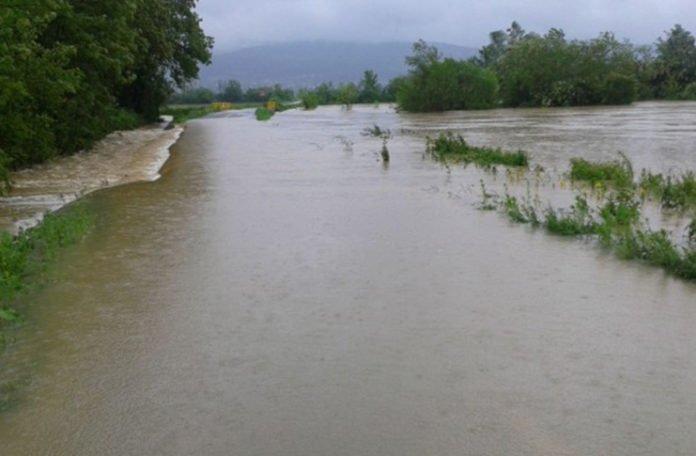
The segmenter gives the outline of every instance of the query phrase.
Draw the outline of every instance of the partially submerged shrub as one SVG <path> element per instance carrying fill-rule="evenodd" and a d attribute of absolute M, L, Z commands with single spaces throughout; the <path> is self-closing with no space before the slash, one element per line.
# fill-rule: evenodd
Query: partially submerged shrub
<path fill-rule="evenodd" d="M 633 172 L 629 162 L 627 160 L 610 162 L 593 162 L 580 158 L 575 158 L 571 160 L 571 169 L 570 176 L 572 180 L 579 181 L 585 181 L 593 185 L 609 183 L 618 187 L 627 187 L 632 185 L 633 181 Z"/>
<path fill-rule="evenodd" d="M 571 236 L 595 234 L 597 231 L 597 224 L 593 218 L 587 200 L 583 197 L 577 195 L 575 203 L 571 207 L 569 211 L 563 211 L 550 208 L 547 210 L 544 224 L 547 230 L 552 233 L 565 236 Z"/>
<path fill-rule="evenodd" d="M 515 197 L 508 194 L 506 194 L 503 203 L 503 208 L 510 220 L 516 223 L 529 224 L 537 227 L 541 222 L 539 218 L 535 207 L 527 201 L 521 202 Z"/>
<path fill-rule="evenodd" d="M 685 208 L 691 206 L 696 206 L 696 176 L 693 172 L 689 172 L 680 177 L 674 178 L 668 177 L 665 182 L 662 189 L 662 195 L 661 199 L 663 206 L 670 208 Z"/>
<path fill-rule="evenodd" d="M 257 108 L 255 112 L 255 116 L 258 121 L 266 121 L 272 118 L 275 113 L 274 111 L 270 110 L 265 107 L 259 107 L 261 108 Z"/>
<path fill-rule="evenodd" d="M 383 129 L 378 125 L 374 123 L 373 127 L 366 127 L 363 131 L 363 136 L 368 136 L 382 138 L 391 138 L 391 131 L 387 129 Z"/>
<path fill-rule="evenodd" d="M 644 171 L 641 175 L 640 188 L 646 193 L 659 200 L 663 207 L 674 209 L 683 209 L 691 207 L 696 207 L 696 175 L 692 172 L 688 172 L 678 177 L 669 176 L 665 177 L 661 174 L 654 174 Z"/>
<path fill-rule="evenodd" d="M 497 148 L 479 147 L 471 146 L 460 136 L 455 136 L 451 134 L 442 134 L 435 140 L 428 139 L 428 150 L 431 155 L 441 160 L 451 160 L 466 163 L 474 163 L 481 166 L 488 167 L 495 165 L 501 165 L 513 167 L 527 167 L 529 162 L 527 154 L 523 151 L 511 152 L 507 152 Z"/>
<path fill-rule="evenodd" d="M 317 108 L 319 104 L 319 98 L 317 94 L 313 92 L 306 91 L 300 94 L 300 98 L 302 107 L 306 110 L 313 110 Z"/>

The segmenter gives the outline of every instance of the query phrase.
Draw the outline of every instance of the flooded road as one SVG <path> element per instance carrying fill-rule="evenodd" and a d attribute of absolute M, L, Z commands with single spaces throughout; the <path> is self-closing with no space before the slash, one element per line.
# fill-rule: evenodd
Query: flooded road
<path fill-rule="evenodd" d="M 5 455 L 442 455 L 693 455 L 696 446 L 696 287 L 638 263 L 622 262 L 587 242 L 558 238 L 509 224 L 502 216 L 474 209 L 479 179 L 498 180 L 472 168 L 447 171 L 423 156 L 425 135 L 441 129 L 457 129 L 473 142 L 530 150 L 532 162 L 562 173 L 572 155 L 605 158 L 622 149 L 641 167 L 696 169 L 696 104 L 681 103 L 598 109 L 516 110 L 438 115 L 397 115 L 387 108 L 357 107 L 347 113 L 337 108 L 284 112 L 265 124 L 240 111 L 191 122 L 156 181 L 103 190 L 84 199 L 98 219 L 95 230 L 84 242 L 66 252 L 49 272 L 50 285 L 28 297 L 35 303 L 17 342 L 3 359 L 6 369 L 29 375 L 18 404 L 0 416 L 0 454 Z M 390 167 L 384 168 L 379 158 L 380 141 L 360 134 L 374 123 L 393 130 Z"/>

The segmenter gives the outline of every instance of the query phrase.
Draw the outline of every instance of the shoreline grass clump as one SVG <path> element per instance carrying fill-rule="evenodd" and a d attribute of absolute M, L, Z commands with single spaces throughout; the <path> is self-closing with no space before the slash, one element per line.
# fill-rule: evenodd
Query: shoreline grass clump
<path fill-rule="evenodd" d="M 261 108 L 257 108 L 255 112 L 255 116 L 258 121 L 268 121 L 274 116 L 275 112 L 265 107 L 259 107 Z"/>
<path fill-rule="evenodd" d="M 529 163 L 528 155 L 524 151 L 510 152 L 504 151 L 498 148 L 480 147 L 470 146 L 460 134 L 456 136 L 451 133 L 442 134 L 436 139 L 428 138 L 428 142 L 427 149 L 431 156 L 443 161 L 449 160 L 468 164 L 471 163 L 484 167 L 491 167 L 495 165 L 502 165 L 510 167 L 527 167 Z"/>
<path fill-rule="evenodd" d="M 0 233 L 0 330 L 4 325 L 20 320 L 19 313 L 12 307 L 19 295 L 29 288 L 30 284 L 49 262 L 53 260 L 60 249 L 75 243 L 86 234 L 93 224 L 92 218 L 82 207 L 72 207 L 58 214 L 47 214 L 41 224 L 36 227 L 23 232 L 16 236 L 12 236 L 8 233 Z"/>
<path fill-rule="evenodd" d="M 580 236 L 596 234 L 598 229 L 598 225 L 592 214 L 587 200 L 581 196 L 576 196 L 576 200 L 569 210 L 558 210 L 550 208 L 546 211 L 544 223 L 544 227 L 551 233 L 563 236 Z"/>
<path fill-rule="evenodd" d="M 696 174 L 692 171 L 687 172 L 680 176 L 664 176 L 661 174 L 654 174 L 644 170 L 641 175 L 639 186 L 643 193 L 654 198 L 659 201 L 664 208 L 681 210 L 696 207 Z"/>
<path fill-rule="evenodd" d="M 625 188 L 633 185 L 633 171 L 630 162 L 626 159 L 621 161 L 607 162 L 593 162 L 580 158 L 573 158 L 571 162 L 570 178 L 575 181 L 582 181 L 587 182 L 594 186 L 610 184 L 620 188 Z"/>
<path fill-rule="evenodd" d="M 593 237 L 599 240 L 602 246 L 614 252 L 619 258 L 627 260 L 638 260 L 660 268 L 677 277 L 689 280 L 696 280 L 696 219 L 686 229 L 687 246 L 681 246 L 673 241 L 670 233 L 664 230 L 652 230 L 641 222 L 640 202 L 632 192 L 620 192 L 610 196 L 605 204 L 595 209 L 591 207 L 584 196 L 577 196 L 574 204 L 567 209 L 548 208 L 542 221 L 538 218 L 535 206 L 529 203 L 521 203 L 517 198 L 506 193 L 505 197 L 494 204 L 495 195 L 489 194 L 482 184 L 483 202 L 478 208 L 488 210 L 496 207 L 512 222 L 542 227 L 549 233 L 571 237 Z"/>
<path fill-rule="evenodd" d="M 161 115 L 168 115 L 172 116 L 175 123 L 186 123 L 187 121 L 203 117 L 216 112 L 220 112 L 258 106 L 258 103 L 250 104 L 234 104 L 226 102 L 214 102 L 206 105 L 173 105 L 162 108 Z"/>

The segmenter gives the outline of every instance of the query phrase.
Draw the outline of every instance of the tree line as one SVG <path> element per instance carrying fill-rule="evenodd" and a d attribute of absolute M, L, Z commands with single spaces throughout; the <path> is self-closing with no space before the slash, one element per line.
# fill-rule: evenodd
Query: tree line
<path fill-rule="evenodd" d="M 592 40 L 568 40 L 562 30 L 553 28 L 543 35 L 526 31 L 515 21 L 507 30 L 490 33 L 490 43 L 482 48 L 474 58 L 464 61 L 442 58 L 437 49 L 422 41 L 413 44 L 413 55 L 407 58 L 410 71 L 397 90 L 397 100 L 401 108 L 408 111 L 441 111 L 453 109 L 481 109 L 501 106 L 518 107 L 601 105 L 629 104 L 636 100 L 657 99 L 696 99 L 696 45 L 694 36 L 680 25 L 676 25 L 652 46 L 636 46 L 628 41 L 620 41 L 611 33 L 604 33 Z"/>
<path fill-rule="evenodd" d="M 419 112 L 470 109 L 484 109 L 502 106 L 515 107 L 610 105 L 628 104 L 636 100 L 659 99 L 696 99 L 696 44 L 692 34 L 679 25 L 675 26 L 653 45 L 636 46 L 627 41 L 620 41 L 611 33 L 602 33 L 597 38 L 588 40 L 568 40 L 562 30 L 553 28 L 543 35 L 526 31 L 515 21 L 508 29 L 490 32 L 490 42 L 479 50 L 476 56 L 467 60 L 444 58 L 436 48 L 421 40 L 414 44 L 412 55 L 406 58 L 409 71 L 407 75 L 395 78 L 385 85 L 381 85 L 375 72 L 366 71 L 361 82 L 336 85 L 324 83 L 314 88 L 294 91 L 279 86 L 243 89 L 237 81 L 231 81 L 222 85 L 217 93 L 204 89 L 197 89 L 179 94 L 175 100 L 179 102 L 241 101 L 300 100 L 305 107 L 310 109 L 318 105 L 384 102 L 397 102 L 401 110 Z"/>
<path fill-rule="evenodd" d="M 168 100 L 168 104 L 206 104 L 214 102 L 245 103 L 260 103 L 273 100 L 283 103 L 299 100 L 308 107 L 321 105 L 387 102 L 392 102 L 396 100 L 396 90 L 393 84 L 382 86 L 378 80 L 378 76 L 373 70 L 366 70 L 360 83 L 346 83 L 335 85 L 330 82 L 323 83 L 312 89 L 304 89 L 296 90 L 279 85 L 252 87 L 244 89 L 239 81 L 231 80 L 220 83 L 216 91 L 203 87 L 189 88 L 174 94 Z"/>
<path fill-rule="evenodd" d="M 210 63 L 212 39 L 204 34 L 195 10 L 196 0 L 5 0 L 0 6 L 0 172 L 40 162 L 58 155 L 69 154 L 84 149 L 113 130 L 132 127 L 158 118 L 160 107 L 176 87 L 184 87 L 197 77 L 199 64 Z"/>

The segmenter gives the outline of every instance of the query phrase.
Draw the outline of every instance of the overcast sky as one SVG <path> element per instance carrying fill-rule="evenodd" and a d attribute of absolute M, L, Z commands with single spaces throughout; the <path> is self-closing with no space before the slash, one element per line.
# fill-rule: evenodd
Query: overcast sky
<path fill-rule="evenodd" d="M 203 18 L 205 31 L 216 38 L 216 52 L 270 42 L 308 40 L 411 41 L 421 38 L 428 40 L 477 47 L 487 41 L 488 32 L 506 27 L 512 20 L 518 20 L 526 30 L 543 32 L 552 27 L 562 27 L 571 38 L 590 38 L 605 30 L 615 31 L 619 38 L 628 38 L 639 44 L 651 43 L 666 30 L 676 23 L 680 23 L 690 30 L 696 31 L 696 0 L 418 0 L 200 0 L 198 10 Z"/>

